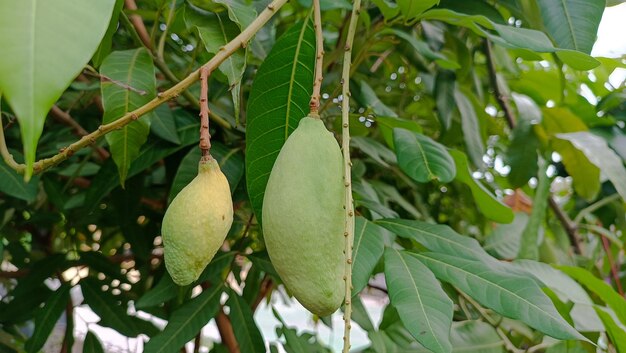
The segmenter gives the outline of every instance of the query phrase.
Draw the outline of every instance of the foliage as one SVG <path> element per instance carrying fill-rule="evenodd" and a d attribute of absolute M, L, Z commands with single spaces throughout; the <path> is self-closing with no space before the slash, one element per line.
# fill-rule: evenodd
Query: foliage
<path fill-rule="evenodd" d="M 162 0 L 124 1 L 0 1 L 0 82 L 2 130 L 0 172 L 0 352 L 36 352 L 50 346 L 55 323 L 65 320 L 67 331 L 60 344 L 66 352 L 75 340 L 84 340 L 85 351 L 103 352 L 103 344 L 91 326 L 85 337 L 74 337 L 74 311 L 85 304 L 100 318 L 96 324 L 144 341 L 145 352 L 175 352 L 191 341 L 217 351 L 274 352 L 281 346 L 289 352 L 328 352 L 324 338 L 288 325 L 275 309 L 277 341 L 267 343 L 253 316 L 258 307 L 290 299 L 265 250 L 260 214 L 269 173 L 285 140 L 308 111 L 316 57 L 311 1 L 299 0 L 268 9 L 266 0 Z M 359 352 L 625 352 L 626 320 L 624 245 L 626 226 L 626 85 L 611 78 L 614 71 L 626 69 L 626 60 L 590 57 L 605 0 L 452 1 L 371 0 L 363 4 L 352 51 L 350 121 L 353 195 L 357 214 L 353 258 L 353 321 L 366 331 L 371 344 L 352 348 Z M 211 151 L 230 183 L 235 212 L 233 225 L 221 250 L 192 286 L 178 287 L 165 270 L 160 229 L 166 207 L 197 172 L 199 130 L 197 68 L 225 51 L 225 46 L 240 34 L 255 34 L 210 72 Z M 320 114 L 330 132 L 341 133 L 340 76 L 351 5 L 346 1 L 321 1 L 325 56 Z M 374 296 L 388 299 L 380 323 L 371 320 L 361 299 Z M 201 328 L 214 319 L 221 335 L 220 343 L 201 339 Z M 68 145 L 83 138 L 90 146 L 67 152 Z M 254 19 L 268 12 L 274 18 L 262 28 Z M 104 132 L 101 124 L 115 123 L 119 129 Z M 330 318 L 315 318 L 318 325 L 331 325 Z M 166 91 L 179 83 L 186 91 Z M 63 152 L 67 160 L 47 160 Z M 91 140 L 89 130 L 102 133 Z M 165 328 L 153 323 L 165 319 Z"/>

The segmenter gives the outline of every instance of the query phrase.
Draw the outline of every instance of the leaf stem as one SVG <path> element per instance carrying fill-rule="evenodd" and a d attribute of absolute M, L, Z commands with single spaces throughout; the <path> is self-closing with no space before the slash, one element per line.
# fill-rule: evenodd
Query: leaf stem
<path fill-rule="evenodd" d="M 323 39 L 320 4 L 319 0 L 313 0 L 314 25 L 316 41 L 316 58 L 314 83 L 313 90 L 309 106 L 310 106 L 310 115 L 319 119 L 319 109 L 321 97 L 321 86 L 323 79 L 323 60 L 324 56 Z"/>
<path fill-rule="evenodd" d="M 200 126 L 200 140 L 199 145 L 203 160 L 207 160 L 210 159 L 211 137 L 209 129 L 209 114 L 210 110 L 208 104 L 208 79 L 211 71 L 205 66 L 200 67 L 200 82 L 201 86 L 199 103 L 200 105 L 200 115 L 201 119 Z"/>
<path fill-rule="evenodd" d="M 182 80 L 165 91 L 159 93 L 154 99 L 142 106 L 124 115 L 111 123 L 100 125 L 98 129 L 84 136 L 79 140 L 62 149 L 59 153 L 49 158 L 41 159 L 34 164 L 34 174 L 38 174 L 66 160 L 79 150 L 95 143 L 97 139 L 114 130 L 122 128 L 146 114 L 165 102 L 178 96 L 200 78 L 200 68 L 194 71 Z M 212 71 L 241 47 L 246 46 L 250 40 L 288 0 L 274 0 L 263 10 L 253 22 L 236 37 L 220 49 L 221 50 L 202 66 Z M 0 153 L 11 168 L 22 174 L 25 172 L 25 165 L 16 163 L 5 145 L 4 134 L 0 134 Z"/>
<path fill-rule="evenodd" d="M 345 245 L 344 249 L 345 259 L 344 277 L 345 283 L 344 329 L 343 343 L 343 353 L 348 353 L 351 346 L 350 341 L 351 319 L 352 308 L 351 304 L 352 290 L 352 256 L 354 236 L 354 209 L 352 195 L 351 175 L 350 144 L 349 118 L 350 108 L 350 96 L 349 83 L 351 70 L 352 50 L 360 10 L 361 0 L 354 0 L 350 20 L 348 32 L 346 37 L 345 50 L 343 61 L 341 82 L 342 86 L 342 144 L 344 171 L 345 200 Z"/>

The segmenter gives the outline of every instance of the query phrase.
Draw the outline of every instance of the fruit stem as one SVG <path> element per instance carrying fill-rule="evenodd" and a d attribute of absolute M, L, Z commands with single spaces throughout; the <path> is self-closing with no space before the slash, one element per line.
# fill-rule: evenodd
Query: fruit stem
<path fill-rule="evenodd" d="M 323 40 L 321 16 L 321 12 L 319 0 L 313 0 L 314 25 L 316 41 L 316 57 L 315 72 L 313 90 L 309 106 L 310 106 L 310 116 L 319 119 L 319 109 L 321 96 L 320 92 L 323 79 L 323 59 L 324 55 Z"/>
<path fill-rule="evenodd" d="M 344 326 L 344 336 L 343 353 L 348 353 L 351 345 L 350 341 L 351 319 L 352 307 L 351 303 L 352 293 L 352 258 L 354 235 L 354 212 L 352 195 L 351 176 L 351 165 L 349 145 L 350 141 L 349 122 L 350 98 L 349 83 L 352 55 L 352 47 L 354 40 L 360 10 L 361 0 L 354 0 L 345 46 L 342 71 L 342 147 L 344 167 L 345 203 L 345 246 L 344 250 L 345 256 L 345 269 L 344 273 L 345 287 Z"/>
<path fill-rule="evenodd" d="M 210 73 L 210 69 L 205 65 L 200 68 L 200 82 L 201 86 L 199 103 L 200 107 L 200 139 L 199 146 L 201 150 L 202 158 L 206 160 L 210 155 L 211 142 L 210 141 L 211 137 L 209 129 L 209 118 L 210 110 L 208 104 L 208 80 Z"/>

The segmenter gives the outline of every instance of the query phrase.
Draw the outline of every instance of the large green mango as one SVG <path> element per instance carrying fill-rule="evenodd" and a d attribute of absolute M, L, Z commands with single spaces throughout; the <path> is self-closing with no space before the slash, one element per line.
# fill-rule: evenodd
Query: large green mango
<path fill-rule="evenodd" d="M 264 198 L 262 216 L 265 243 L 271 260 L 286 287 L 305 308 L 320 316 L 329 315 L 338 309 L 344 297 L 345 284 L 343 279 L 344 259 L 343 253 L 345 220 L 342 157 L 340 149 L 336 140 L 319 119 L 304 117 L 284 144 L 271 171 Z"/>
<path fill-rule="evenodd" d="M 198 174 L 174 199 L 166 211 L 162 225 L 162 237 L 164 245 L 164 257 L 167 270 L 176 284 L 182 286 L 190 284 L 197 279 L 222 245 L 231 227 L 233 218 L 233 207 L 229 184 L 215 159 L 200 160 Z"/>

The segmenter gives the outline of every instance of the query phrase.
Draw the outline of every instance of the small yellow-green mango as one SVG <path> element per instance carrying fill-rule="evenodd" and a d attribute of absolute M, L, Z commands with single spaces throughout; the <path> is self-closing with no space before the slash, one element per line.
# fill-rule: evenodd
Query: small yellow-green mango
<path fill-rule="evenodd" d="M 188 285 L 197 280 L 204 269 L 209 263 L 223 243 L 231 227 L 233 218 L 233 210 L 231 194 L 228 182 L 215 159 L 211 158 L 207 160 L 200 160 L 198 174 L 174 199 L 166 211 L 162 225 L 162 237 L 164 245 L 164 256 L 166 268 L 175 283 L 181 286 Z"/>
<path fill-rule="evenodd" d="M 327 316 L 338 309 L 344 297 L 345 284 L 343 279 L 344 259 L 343 253 L 345 220 L 342 157 L 337 141 L 320 120 L 305 116 L 289 137 L 281 150 L 271 172 L 264 197 L 262 219 L 264 238 L 271 261 L 287 288 L 303 306 L 313 313 L 322 316 Z"/>

